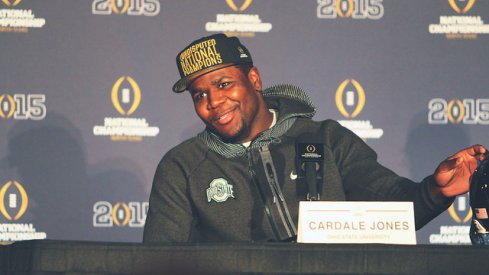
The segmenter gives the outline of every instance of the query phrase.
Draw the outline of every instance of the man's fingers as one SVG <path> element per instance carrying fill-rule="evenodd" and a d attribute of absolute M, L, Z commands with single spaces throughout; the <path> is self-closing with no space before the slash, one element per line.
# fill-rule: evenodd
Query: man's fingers
<path fill-rule="evenodd" d="M 480 155 L 480 159 L 478 160 L 484 160 L 484 159 L 489 157 L 489 152 L 488 150 L 484 148 L 485 152 Z"/>
<path fill-rule="evenodd" d="M 486 158 L 489 154 L 489 153 L 485 147 L 479 144 L 477 144 L 462 150 L 458 152 L 454 155 L 451 157 L 447 159 L 450 160 L 457 160 L 457 162 L 462 162 L 464 159 L 470 167 L 471 162 L 477 161 L 481 161 Z"/>
<path fill-rule="evenodd" d="M 487 152 L 487 151 L 484 146 L 480 145 L 479 143 L 461 151 L 462 154 L 464 152 L 472 156 L 476 156 L 486 154 Z"/>
<path fill-rule="evenodd" d="M 458 165 L 462 160 L 460 157 L 455 157 L 457 158 L 451 158 L 444 161 L 440 164 L 439 168 L 439 172 L 447 172 L 457 167 Z"/>

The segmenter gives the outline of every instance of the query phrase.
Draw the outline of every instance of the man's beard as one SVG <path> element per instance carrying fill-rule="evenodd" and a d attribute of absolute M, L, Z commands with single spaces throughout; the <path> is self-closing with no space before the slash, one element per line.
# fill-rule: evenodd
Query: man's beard
<path fill-rule="evenodd" d="M 220 133 L 215 129 L 211 128 L 210 129 L 214 134 L 221 138 L 221 140 L 225 142 L 226 143 L 242 143 L 244 138 L 249 135 L 250 131 L 249 132 L 249 127 L 242 121 L 236 133 L 231 136 Z"/>

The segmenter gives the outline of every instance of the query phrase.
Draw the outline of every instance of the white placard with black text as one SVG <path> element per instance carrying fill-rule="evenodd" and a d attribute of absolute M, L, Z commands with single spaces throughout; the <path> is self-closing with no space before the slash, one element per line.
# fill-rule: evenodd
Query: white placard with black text
<path fill-rule="evenodd" d="M 397 244 L 416 244 L 416 239 L 414 217 L 413 202 L 356 202 L 334 201 L 301 201 L 299 208 L 298 239 L 298 243 L 374 243 Z"/>

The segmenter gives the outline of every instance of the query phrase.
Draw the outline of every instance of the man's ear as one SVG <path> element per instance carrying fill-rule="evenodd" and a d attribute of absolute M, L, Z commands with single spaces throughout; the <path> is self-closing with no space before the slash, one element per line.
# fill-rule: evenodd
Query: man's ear
<path fill-rule="evenodd" d="M 248 78 L 253 87 L 256 91 L 262 91 L 262 83 L 260 74 L 257 68 L 256 67 L 252 67 L 248 73 Z"/>

